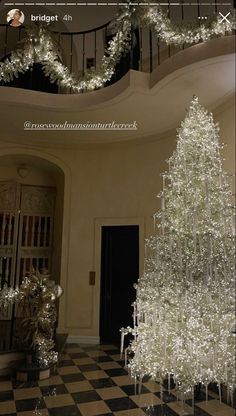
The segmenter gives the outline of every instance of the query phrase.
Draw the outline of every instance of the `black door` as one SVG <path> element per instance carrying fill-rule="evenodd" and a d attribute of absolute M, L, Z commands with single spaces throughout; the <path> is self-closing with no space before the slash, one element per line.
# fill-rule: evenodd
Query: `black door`
<path fill-rule="evenodd" d="M 138 280 L 139 274 L 139 227 L 136 225 L 128 226 L 102 226 L 102 245 L 101 268 L 101 286 L 100 309 L 100 338 L 101 342 L 106 343 L 120 344 L 120 327 L 132 326 L 132 310 L 131 303 L 135 300 L 136 292 L 133 285 Z"/>

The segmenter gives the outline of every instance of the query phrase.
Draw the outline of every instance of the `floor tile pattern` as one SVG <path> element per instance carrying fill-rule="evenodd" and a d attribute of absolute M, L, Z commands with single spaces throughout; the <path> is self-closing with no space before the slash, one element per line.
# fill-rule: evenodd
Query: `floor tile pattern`
<path fill-rule="evenodd" d="M 169 392 L 166 385 L 163 386 L 163 394 L 161 394 L 160 385 L 148 379 L 144 381 L 140 394 L 135 394 L 133 381 L 124 367 L 124 363 L 120 358 L 119 350 L 112 345 L 86 346 L 80 346 L 76 344 L 67 344 L 56 373 L 48 379 L 37 382 L 19 382 L 11 380 L 9 376 L 0 376 L 0 416 L 7 416 L 178 416 L 183 415 L 183 410 L 174 387 Z M 215 393 L 210 393 L 207 402 L 202 392 L 195 399 L 194 416 L 235 416 L 235 411 L 225 403 L 220 403 Z M 189 415 L 191 410 L 191 398 L 185 402 L 185 416 Z"/>

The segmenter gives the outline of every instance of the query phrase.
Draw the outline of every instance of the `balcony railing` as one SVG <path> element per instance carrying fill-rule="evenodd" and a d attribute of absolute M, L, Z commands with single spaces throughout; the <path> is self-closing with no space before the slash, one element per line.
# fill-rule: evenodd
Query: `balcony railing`
<path fill-rule="evenodd" d="M 110 21 L 103 25 L 90 30 L 78 32 L 53 32 L 54 39 L 56 42 L 61 53 L 63 63 L 69 68 L 71 72 L 79 73 L 83 75 L 88 68 L 93 67 L 96 69 L 100 66 L 101 60 L 106 52 L 106 48 L 113 35 L 109 29 Z M 131 34 L 131 46 L 130 51 L 123 56 L 115 69 L 115 72 L 112 78 L 105 86 L 109 85 L 117 81 L 131 69 L 147 72 L 151 72 L 164 61 L 190 45 L 168 46 L 159 39 L 153 31 L 146 28 L 137 27 L 132 29 Z M 214 5 L 201 5 L 200 0 L 196 0 L 196 6 L 186 6 L 183 1 L 180 5 L 176 6 L 168 0 L 170 4 L 162 8 L 174 22 L 182 23 L 180 22 L 189 23 L 195 21 L 202 16 L 212 15 L 212 13 L 225 12 L 227 6 L 220 6 L 218 1 L 214 0 Z M 0 60 L 3 60 L 10 55 L 11 51 L 20 47 L 25 36 L 25 28 L 21 26 L 17 29 L 5 24 L 0 24 Z M 10 85 L 32 89 L 37 89 L 50 92 L 58 92 L 57 85 L 50 86 L 49 79 L 45 79 L 40 65 L 36 64 L 25 76 L 20 75 L 19 79 L 3 85 Z M 61 93 L 67 93 L 71 91 L 59 89 Z"/>

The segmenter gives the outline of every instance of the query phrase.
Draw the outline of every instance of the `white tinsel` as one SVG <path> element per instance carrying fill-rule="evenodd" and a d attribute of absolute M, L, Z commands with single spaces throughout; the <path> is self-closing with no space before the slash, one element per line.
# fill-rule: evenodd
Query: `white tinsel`
<path fill-rule="evenodd" d="M 191 391 L 199 382 L 206 386 L 213 381 L 219 385 L 226 384 L 231 400 L 235 384 L 235 337 L 234 333 L 235 323 L 234 240 L 232 195 L 227 176 L 222 167 L 221 148 L 219 141 L 218 126 L 214 124 L 212 115 L 199 105 L 198 99 L 194 97 L 187 115 L 178 132 L 177 141 L 177 149 L 169 160 L 169 171 L 164 173 L 163 190 L 160 195 L 162 202 L 160 211 L 154 216 L 159 230 L 157 234 L 146 241 L 147 256 L 145 260 L 145 272 L 136 285 L 137 295 L 134 310 L 134 328 L 121 329 L 124 334 L 132 332 L 134 337 L 130 347 L 134 354 L 129 364 L 133 377 L 141 377 L 148 375 L 159 381 L 168 376 L 173 378 L 177 388 L 185 392 Z"/>
<path fill-rule="evenodd" d="M 216 36 L 224 36 L 226 32 L 231 32 L 235 25 L 235 21 L 233 11 L 229 18 L 222 20 L 222 16 L 218 15 L 209 19 L 208 23 L 200 24 L 199 23 L 186 25 L 173 23 L 162 10 L 154 8 L 149 8 L 144 14 L 143 18 L 147 25 L 153 28 L 160 40 L 168 44 L 180 45 L 185 44 L 194 44 L 202 41 L 204 42 Z"/>
<path fill-rule="evenodd" d="M 51 33 L 42 27 L 38 28 L 30 29 L 23 49 L 17 50 L 11 53 L 10 57 L 0 64 L 0 81 L 9 82 L 20 73 L 26 72 L 35 62 L 41 63 L 46 75 L 50 78 L 51 82 L 55 82 L 62 87 L 69 88 L 74 92 L 91 91 L 97 88 L 101 88 L 106 82 L 110 80 L 115 71 L 115 67 L 120 60 L 122 54 L 126 52 L 130 47 L 131 24 L 136 25 L 145 26 L 146 25 L 154 30 L 161 40 L 168 44 L 174 44 L 176 45 L 186 43 L 190 44 L 205 41 L 215 36 L 222 36 L 227 32 L 231 32 L 235 26 L 233 12 L 230 18 L 220 23 L 220 16 L 213 18 L 210 23 L 191 25 L 175 25 L 160 8 L 152 7 L 132 6 L 132 2 L 128 4 L 122 7 L 113 25 L 116 33 L 110 42 L 105 56 L 102 59 L 101 65 L 99 69 L 88 69 L 83 77 L 70 71 L 66 66 L 61 63 L 58 51 L 52 39 Z"/>

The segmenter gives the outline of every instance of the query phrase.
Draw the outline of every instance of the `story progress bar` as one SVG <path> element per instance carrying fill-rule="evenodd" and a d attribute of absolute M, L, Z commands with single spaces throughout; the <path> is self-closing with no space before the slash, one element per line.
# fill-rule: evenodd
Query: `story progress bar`
<path fill-rule="evenodd" d="M 126 6 L 128 3 L 116 2 L 84 2 L 80 3 L 72 2 L 66 2 L 62 3 L 54 2 L 5 2 L 4 5 L 7 6 Z M 188 3 L 178 3 L 174 2 L 174 3 L 169 2 L 161 3 L 163 2 L 158 3 L 154 2 L 146 3 L 133 3 L 132 1 L 132 5 L 141 6 L 180 6 L 178 5 L 185 6 L 232 6 L 232 3 L 228 2 L 228 3 L 202 2 Z"/>

